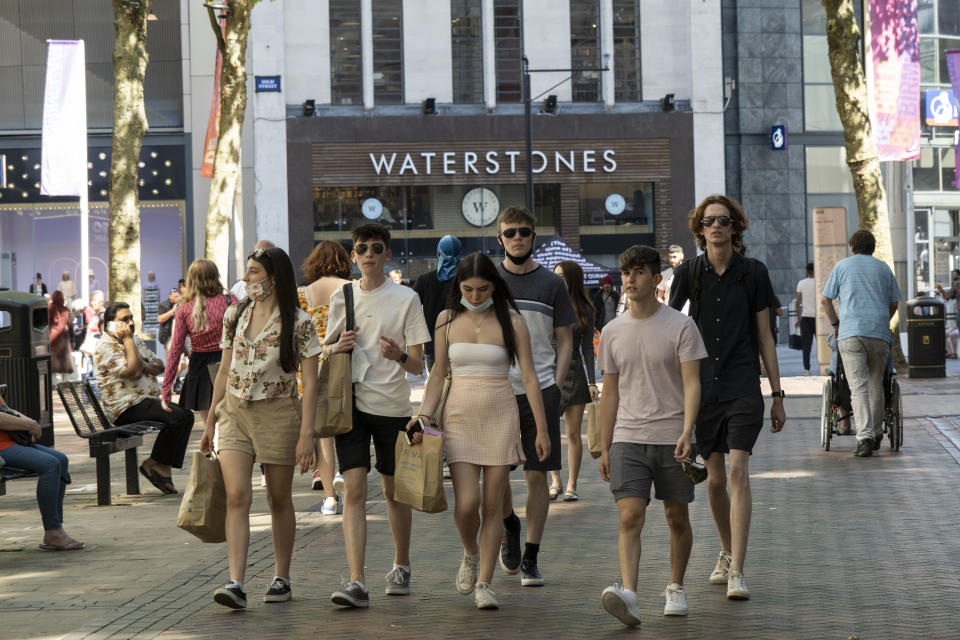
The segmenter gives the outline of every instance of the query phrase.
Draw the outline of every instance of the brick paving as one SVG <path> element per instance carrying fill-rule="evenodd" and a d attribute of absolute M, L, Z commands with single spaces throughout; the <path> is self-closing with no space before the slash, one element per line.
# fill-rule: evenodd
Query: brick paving
<path fill-rule="evenodd" d="M 500 611 L 476 611 L 472 597 L 457 596 L 453 583 L 461 552 L 451 513 L 414 515 L 413 594 L 408 597 L 384 596 L 382 577 L 390 568 L 392 549 L 383 502 L 371 480 L 367 573 L 373 601 L 368 611 L 341 610 L 329 603 L 329 595 L 347 573 L 340 519 L 320 516 L 318 495 L 297 484 L 298 533 L 294 555 L 293 602 L 265 605 L 259 598 L 273 576 L 271 539 L 261 489 L 256 493 L 248 577 L 249 610 L 235 613 L 212 603 L 211 592 L 226 580 L 225 545 L 202 545 L 171 526 L 178 502 L 158 495 L 118 496 L 123 465 L 114 465 L 115 504 L 129 506 L 95 507 L 95 493 L 89 488 L 68 498 L 68 531 L 79 529 L 90 548 L 78 554 L 44 554 L 36 551 L 37 519 L 28 488 L 17 482 L 8 485 L 11 495 L 0 498 L 0 529 L 5 535 L 0 552 L 0 612 L 6 623 L 2 638 L 259 638 L 263 636 L 405 638 L 433 637 L 576 638 L 632 634 L 600 607 L 599 591 L 617 579 L 615 507 L 592 459 L 585 457 L 579 503 L 552 505 L 541 557 L 545 588 L 524 588 L 497 569 L 493 586 L 501 605 Z M 763 433 L 752 461 L 753 523 L 745 572 L 754 597 L 749 602 L 730 602 L 706 580 L 719 547 L 702 486 L 691 509 L 695 540 L 686 582 L 690 613 L 687 618 L 664 618 L 662 592 L 669 577 L 667 532 L 660 505 L 651 504 L 643 539 L 640 591 L 644 637 L 722 638 L 958 638 L 954 614 L 960 559 L 953 549 L 960 523 L 960 499 L 955 489 L 960 479 L 960 419 L 954 415 L 906 419 L 904 449 L 863 460 L 852 457 L 854 438 L 836 438 L 829 453 L 819 449 L 818 399 L 794 396 L 788 399 L 789 422 L 783 434 Z M 937 383 L 904 381 L 905 403 L 927 404 L 927 414 L 955 413 L 956 377 Z M 93 464 L 80 450 L 71 455 L 76 483 L 89 482 Z M 524 489 L 520 472 L 512 477 L 517 503 L 522 506 Z M 75 441 L 58 432 L 58 447 L 76 450 Z"/>

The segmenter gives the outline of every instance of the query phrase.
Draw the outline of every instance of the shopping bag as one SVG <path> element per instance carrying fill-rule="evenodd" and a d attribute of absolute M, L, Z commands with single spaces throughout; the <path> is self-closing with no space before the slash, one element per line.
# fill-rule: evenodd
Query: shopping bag
<path fill-rule="evenodd" d="M 215 543 L 225 541 L 226 493 L 219 459 L 214 455 L 197 451 L 193 453 L 193 461 L 187 487 L 184 493 L 177 518 L 177 526 L 199 538 L 202 542 Z"/>
<path fill-rule="evenodd" d="M 314 436 L 319 437 L 331 437 L 347 433 L 352 429 L 353 407 L 353 386 L 351 366 L 351 352 L 333 354 L 326 358 L 321 365 L 318 378 L 317 403 L 314 425 Z M 354 312 L 352 283 L 343 287 L 346 312 L 346 321 L 345 332 L 354 328 Z"/>
<path fill-rule="evenodd" d="M 595 402 L 587 404 L 587 435 L 589 451 L 593 458 L 599 458 L 601 455 L 601 436 L 598 415 L 598 408 Z"/>
<path fill-rule="evenodd" d="M 437 513 L 445 511 L 447 507 L 443 485 L 442 463 L 443 459 L 443 437 L 424 434 L 422 443 L 415 445 L 407 444 L 405 433 L 401 432 L 398 436 L 395 447 L 394 499 L 419 511 L 430 513 Z"/>

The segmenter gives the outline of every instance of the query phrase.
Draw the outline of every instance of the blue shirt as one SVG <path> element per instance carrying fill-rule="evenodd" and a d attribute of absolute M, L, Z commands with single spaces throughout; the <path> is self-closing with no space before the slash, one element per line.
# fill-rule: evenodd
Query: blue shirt
<path fill-rule="evenodd" d="M 840 322 L 838 340 L 854 337 L 866 337 L 880 339 L 892 344 L 892 336 L 889 328 L 890 304 L 900 300 L 901 296 L 894 274 L 885 263 L 869 255 L 856 254 L 837 263 L 824 286 L 823 295 L 832 300 L 838 300 Z"/>

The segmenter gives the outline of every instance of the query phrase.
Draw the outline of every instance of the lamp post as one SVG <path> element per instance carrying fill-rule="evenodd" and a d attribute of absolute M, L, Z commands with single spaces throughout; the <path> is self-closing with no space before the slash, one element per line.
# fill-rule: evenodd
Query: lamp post
<path fill-rule="evenodd" d="M 527 55 L 522 55 L 522 95 L 524 102 L 525 141 L 526 163 L 526 197 L 527 207 L 530 212 L 534 214 L 534 191 L 532 161 L 532 102 L 547 94 L 554 89 L 572 79 L 574 74 L 582 72 L 602 72 L 610 70 L 606 63 L 610 54 L 603 54 L 604 66 L 596 68 L 558 69 L 530 69 Z M 530 73 L 565 73 L 569 75 L 535 97 L 531 98 L 531 82 Z"/>

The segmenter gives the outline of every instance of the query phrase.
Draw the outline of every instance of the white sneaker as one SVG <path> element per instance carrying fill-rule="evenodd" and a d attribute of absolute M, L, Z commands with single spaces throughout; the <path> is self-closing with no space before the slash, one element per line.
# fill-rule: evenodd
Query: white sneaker
<path fill-rule="evenodd" d="M 744 577 L 740 572 L 730 570 L 727 585 L 727 598 L 737 600 L 748 600 L 750 596 Z"/>
<path fill-rule="evenodd" d="M 337 515 L 339 506 L 338 501 L 336 497 L 331 496 L 326 498 L 322 506 L 321 511 L 322 515 L 326 516 L 329 515 Z"/>
<path fill-rule="evenodd" d="M 803 375 L 806 376 L 810 376 L 810 370 L 808 369 L 804 369 L 804 371 Z"/>
<path fill-rule="evenodd" d="M 337 473 L 334 478 L 333 485 L 334 492 L 337 494 L 342 495 L 344 491 L 345 486 L 345 482 L 343 476 L 339 473 Z"/>
<path fill-rule="evenodd" d="M 467 595 L 473 592 L 477 583 L 478 577 L 478 573 L 479 559 L 478 555 L 472 556 L 464 554 L 457 576 L 456 583 L 458 593 L 462 595 Z"/>
<path fill-rule="evenodd" d="M 640 609 L 637 602 L 636 594 L 629 590 L 619 588 L 619 586 L 615 585 L 606 588 L 602 593 L 602 603 L 605 610 L 623 623 L 628 626 L 635 626 L 640 624 Z"/>
<path fill-rule="evenodd" d="M 709 583 L 717 585 L 727 583 L 731 560 L 731 553 L 726 551 L 722 551 L 718 556 L 716 566 L 709 578 Z"/>
<path fill-rule="evenodd" d="M 664 611 L 664 616 L 684 616 L 688 614 L 688 608 L 683 587 L 676 583 L 672 583 L 666 587 L 664 594 L 666 601 Z"/>
<path fill-rule="evenodd" d="M 475 602 L 478 609 L 499 609 L 499 603 L 495 598 L 495 594 L 490 588 L 489 583 L 483 583 L 481 582 L 476 584 L 474 593 L 475 597 Z"/>

